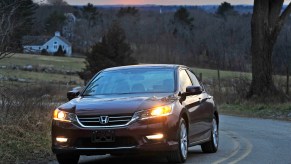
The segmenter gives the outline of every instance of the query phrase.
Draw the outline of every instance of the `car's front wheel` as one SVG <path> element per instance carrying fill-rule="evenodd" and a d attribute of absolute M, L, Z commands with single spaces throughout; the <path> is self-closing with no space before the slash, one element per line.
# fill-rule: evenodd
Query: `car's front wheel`
<path fill-rule="evenodd" d="M 214 116 L 212 123 L 212 126 L 211 137 L 210 141 L 207 142 L 201 145 L 202 151 L 206 153 L 214 153 L 218 150 L 219 136 L 218 126 L 217 122 L 217 118 Z"/>
<path fill-rule="evenodd" d="M 71 154 L 57 154 L 56 157 L 57 157 L 57 161 L 61 164 L 77 164 L 79 160 L 80 156 L 81 155 Z"/>
<path fill-rule="evenodd" d="M 172 163 L 182 163 L 186 161 L 188 152 L 188 136 L 187 127 L 184 119 L 181 119 L 179 128 L 178 132 L 179 132 L 178 136 L 179 138 L 179 148 L 176 150 L 169 153 L 167 157 L 168 161 Z"/>

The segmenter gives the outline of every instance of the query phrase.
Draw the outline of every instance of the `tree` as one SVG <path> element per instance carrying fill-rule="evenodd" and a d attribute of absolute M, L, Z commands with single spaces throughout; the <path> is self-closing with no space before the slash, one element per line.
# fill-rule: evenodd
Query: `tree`
<path fill-rule="evenodd" d="M 49 35 L 50 35 L 57 31 L 61 31 L 66 19 L 65 15 L 63 14 L 65 13 L 55 11 L 46 19 L 45 24 L 45 32 Z"/>
<path fill-rule="evenodd" d="M 62 47 L 63 46 L 59 45 L 57 52 L 54 53 L 55 56 L 65 56 L 65 52 Z"/>
<path fill-rule="evenodd" d="M 185 7 L 181 7 L 175 12 L 174 16 L 174 20 L 179 22 L 190 27 L 191 29 L 193 26 L 193 22 L 194 18 L 191 17 L 189 12 Z"/>
<path fill-rule="evenodd" d="M 65 6 L 69 4 L 65 1 L 63 0 L 47 0 L 47 3 L 54 6 Z"/>
<path fill-rule="evenodd" d="M 32 0 L 2 0 L 0 3 L 0 16 L 1 14 L 0 21 L 0 59 L 9 56 L 14 53 L 22 50 L 21 39 L 22 41 L 22 36 L 29 34 L 31 31 L 34 19 L 33 15 L 37 7 L 38 6 L 34 4 Z"/>
<path fill-rule="evenodd" d="M 221 3 L 221 4 L 218 8 L 216 12 L 216 14 L 223 16 L 226 16 L 227 13 L 236 13 L 233 6 L 229 3 L 228 2 L 225 2 Z"/>
<path fill-rule="evenodd" d="M 87 6 L 84 6 L 82 10 L 84 14 L 85 18 L 88 22 L 88 27 L 90 27 L 90 28 L 96 25 L 98 20 L 100 19 L 101 15 L 101 14 L 93 4 L 89 3 L 88 2 Z"/>
<path fill-rule="evenodd" d="M 120 8 L 117 14 L 118 17 L 121 17 L 126 15 L 130 15 L 134 16 L 138 14 L 139 10 L 137 8 L 133 7 L 128 7 L 124 8 Z"/>
<path fill-rule="evenodd" d="M 194 18 L 190 16 L 190 14 L 188 10 L 184 7 L 180 7 L 174 14 L 174 19 L 172 20 L 171 21 L 173 25 L 173 32 L 172 30 L 173 35 L 177 37 L 179 35 L 183 38 L 187 38 L 188 40 L 186 43 L 190 41 L 189 40 L 190 38 L 190 40 L 194 38 L 190 33 L 194 32 L 192 31 L 194 26 L 193 24 Z M 190 42 L 192 42 L 191 40 Z"/>
<path fill-rule="evenodd" d="M 117 66 L 137 64 L 137 61 L 131 56 L 132 52 L 130 45 L 126 42 L 126 37 L 123 29 L 115 22 L 114 22 L 109 29 L 105 36 L 103 37 L 101 42 L 96 43 L 92 48 L 91 52 L 87 52 L 86 55 L 86 67 L 84 71 L 79 74 L 81 78 L 87 81 L 92 78 L 95 74 L 103 69 L 110 67 Z"/>
<path fill-rule="evenodd" d="M 274 84 L 272 77 L 273 70 L 272 69 L 272 57 L 273 53 L 274 45 L 287 17 L 288 17 L 291 11 L 291 2 L 282 12 L 284 0 L 255 0 L 254 3 L 253 14 L 251 23 L 252 31 L 252 42 L 251 46 L 252 62 L 252 81 L 248 97 L 251 97 L 255 95 L 263 98 L 264 97 L 273 96 L 279 93 L 277 89 Z"/>
<path fill-rule="evenodd" d="M 281 32 L 280 38 L 279 36 L 277 43 L 274 48 L 274 54 L 273 58 L 274 66 L 274 70 L 278 73 L 282 75 L 282 74 L 286 74 L 286 93 L 288 96 L 289 92 L 289 74 L 291 66 L 291 56 L 290 51 L 291 53 L 291 47 L 290 43 L 291 39 L 289 35 L 291 31 L 290 22 L 291 21 L 288 21 L 287 28 L 283 28 L 285 29 Z M 279 87 L 281 86 L 283 85 L 279 85 Z"/>

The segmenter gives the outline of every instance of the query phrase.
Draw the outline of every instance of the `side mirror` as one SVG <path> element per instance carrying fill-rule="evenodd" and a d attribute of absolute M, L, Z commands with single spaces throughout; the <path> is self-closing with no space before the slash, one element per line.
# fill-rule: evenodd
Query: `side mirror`
<path fill-rule="evenodd" d="M 185 92 L 186 96 L 195 95 L 201 94 L 203 91 L 202 87 L 200 86 L 188 86 L 186 89 L 186 94 Z"/>
<path fill-rule="evenodd" d="M 68 92 L 67 93 L 67 97 L 69 101 L 79 96 L 80 92 L 82 88 L 80 87 L 75 87 L 77 88 L 72 88 L 74 89 Z"/>
<path fill-rule="evenodd" d="M 77 96 L 81 93 L 77 90 L 73 90 L 68 92 L 67 93 L 67 97 L 69 101 L 77 97 L 79 97 Z"/>

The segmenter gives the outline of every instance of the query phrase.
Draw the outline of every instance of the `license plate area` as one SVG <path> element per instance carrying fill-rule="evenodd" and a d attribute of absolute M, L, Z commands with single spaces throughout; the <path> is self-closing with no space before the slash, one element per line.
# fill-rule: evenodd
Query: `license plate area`
<path fill-rule="evenodd" d="M 98 143 L 111 142 L 115 142 L 115 134 L 113 130 L 97 130 L 99 131 L 94 131 L 92 135 L 91 141 L 93 142 L 91 143 Z"/>

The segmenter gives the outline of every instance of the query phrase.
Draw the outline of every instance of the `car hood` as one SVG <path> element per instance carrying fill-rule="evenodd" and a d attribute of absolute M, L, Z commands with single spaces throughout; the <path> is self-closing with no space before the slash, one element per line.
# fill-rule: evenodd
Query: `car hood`
<path fill-rule="evenodd" d="M 160 93 L 158 94 L 134 94 L 102 96 L 79 97 L 59 107 L 59 109 L 75 113 L 78 115 L 130 115 L 137 111 L 142 110 L 149 109 L 158 106 L 167 105 L 178 99 L 172 94 Z"/>

